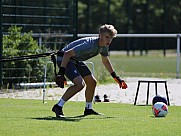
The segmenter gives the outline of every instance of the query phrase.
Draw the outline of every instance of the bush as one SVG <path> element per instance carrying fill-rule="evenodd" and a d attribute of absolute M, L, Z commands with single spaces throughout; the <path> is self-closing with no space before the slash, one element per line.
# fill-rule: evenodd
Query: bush
<path fill-rule="evenodd" d="M 23 82 L 38 82 L 43 81 L 44 70 L 44 66 L 47 62 L 47 58 L 37 58 L 39 59 L 27 60 L 16 61 L 4 62 L 3 65 L 3 85 L 8 86 L 11 88 L 13 87 L 13 84 L 15 84 Z M 3 48 L 4 48 L 3 52 L 3 56 L 9 57 L 18 56 L 29 55 L 42 53 L 46 52 L 46 50 L 42 45 L 41 49 L 38 45 L 37 41 L 33 39 L 32 35 L 31 37 L 32 32 L 22 34 L 21 30 L 22 28 L 21 27 L 11 26 L 8 31 L 8 35 L 3 36 Z"/>

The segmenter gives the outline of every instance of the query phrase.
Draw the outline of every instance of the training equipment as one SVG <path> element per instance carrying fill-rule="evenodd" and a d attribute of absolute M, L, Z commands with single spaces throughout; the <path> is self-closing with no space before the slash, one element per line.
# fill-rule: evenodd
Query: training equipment
<path fill-rule="evenodd" d="M 101 102 L 100 96 L 98 95 L 97 94 L 94 98 L 95 102 Z"/>
<path fill-rule="evenodd" d="M 49 53 L 45 53 L 33 55 L 19 56 L 10 57 L 6 57 L 4 56 L 0 58 L 0 62 L 16 61 L 19 60 L 29 59 L 33 59 L 41 57 L 45 57 L 49 56 L 53 54 L 55 54 L 55 52 L 51 52 Z"/>
<path fill-rule="evenodd" d="M 109 99 L 107 95 L 105 93 L 103 97 L 104 97 L 104 102 L 109 102 Z"/>
<path fill-rule="evenodd" d="M 164 97 L 160 95 L 157 95 L 153 98 L 152 102 L 153 106 L 156 102 L 162 102 L 166 104 L 167 106 L 168 104 L 168 103 L 165 97 Z"/>
<path fill-rule="evenodd" d="M 152 112 L 155 117 L 165 117 L 168 113 L 168 107 L 165 103 L 161 102 L 159 102 L 155 103 L 152 107 Z"/>

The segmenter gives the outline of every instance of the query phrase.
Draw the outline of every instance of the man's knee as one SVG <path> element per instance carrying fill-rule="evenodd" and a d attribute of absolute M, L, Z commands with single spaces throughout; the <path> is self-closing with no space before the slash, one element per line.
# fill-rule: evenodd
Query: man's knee
<path fill-rule="evenodd" d="M 80 91 L 85 87 L 85 82 L 83 82 L 85 81 L 81 82 L 78 84 L 76 84 L 77 90 Z"/>
<path fill-rule="evenodd" d="M 97 81 L 94 77 L 91 82 L 92 82 L 92 85 L 96 86 L 97 85 Z"/>
<path fill-rule="evenodd" d="M 85 79 L 84 79 L 87 86 L 95 87 L 97 85 L 97 81 L 94 77 L 90 77 Z"/>
<path fill-rule="evenodd" d="M 83 79 L 81 78 L 76 78 L 73 80 L 75 87 L 76 85 L 76 90 L 79 92 L 80 91 L 85 87 L 85 83 Z"/>

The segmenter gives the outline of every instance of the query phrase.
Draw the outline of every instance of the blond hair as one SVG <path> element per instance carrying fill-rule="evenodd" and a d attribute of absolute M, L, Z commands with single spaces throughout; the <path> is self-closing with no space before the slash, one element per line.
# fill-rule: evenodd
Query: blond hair
<path fill-rule="evenodd" d="M 114 27 L 113 25 L 112 25 L 105 24 L 103 25 L 99 28 L 99 34 L 102 34 L 107 33 L 112 37 L 116 37 L 117 31 Z"/>

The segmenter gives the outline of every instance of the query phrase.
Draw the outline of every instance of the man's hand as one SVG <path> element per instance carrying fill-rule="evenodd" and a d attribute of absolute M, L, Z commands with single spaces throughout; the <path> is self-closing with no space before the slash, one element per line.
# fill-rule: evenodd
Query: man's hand
<path fill-rule="evenodd" d="M 125 89 L 128 87 L 124 80 L 121 80 L 119 76 L 117 76 L 115 72 L 112 72 L 111 75 L 118 84 L 119 84 L 120 88 Z"/>
<path fill-rule="evenodd" d="M 66 70 L 66 68 L 62 67 L 60 67 L 58 74 L 56 76 L 56 83 L 60 88 L 64 88 L 64 84 L 66 84 L 66 79 L 64 75 Z"/>
<path fill-rule="evenodd" d="M 56 78 L 56 83 L 60 88 L 64 88 L 64 84 L 66 84 L 66 77 L 65 79 L 64 75 L 57 75 Z"/>
<path fill-rule="evenodd" d="M 114 78 L 115 81 L 119 84 L 120 88 L 125 89 L 128 87 L 124 80 L 122 80 L 118 77 L 119 78 Z"/>

